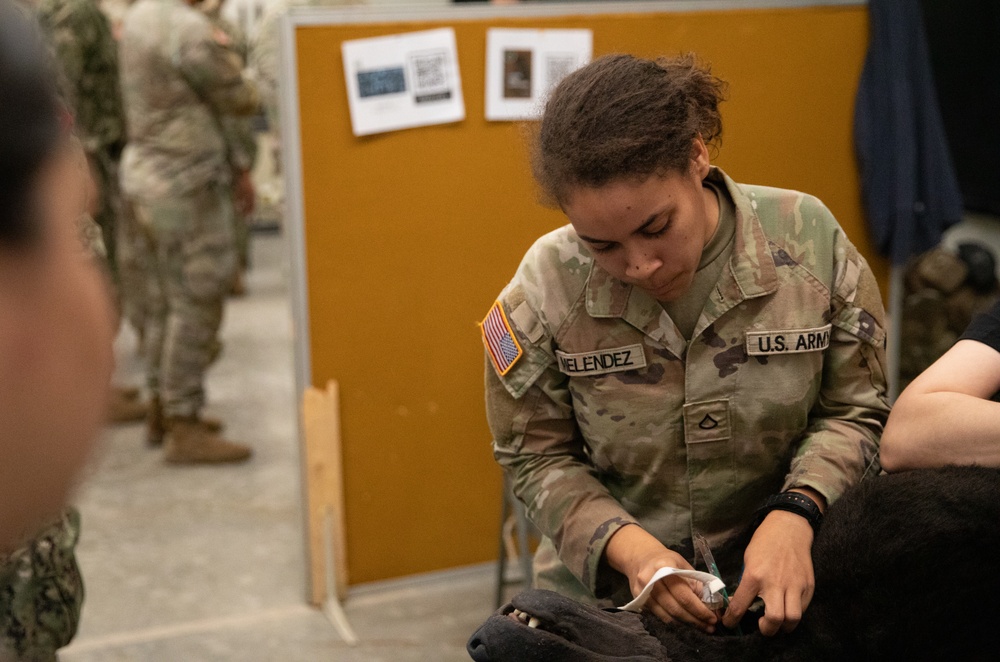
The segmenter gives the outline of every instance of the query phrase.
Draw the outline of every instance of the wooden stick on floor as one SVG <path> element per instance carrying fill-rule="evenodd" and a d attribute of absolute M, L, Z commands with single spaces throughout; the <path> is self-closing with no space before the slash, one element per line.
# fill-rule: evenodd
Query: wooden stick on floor
<path fill-rule="evenodd" d="M 305 439 L 306 473 L 307 479 L 309 564 L 310 572 L 310 597 L 312 604 L 322 607 L 345 641 L 352 644 L 357 640 L 341 608 L 341 602 L 346 598 L 348 575 L 346 556 L 344 499 L 339 409 L 339 389 L 336 381 L 331 380 L 324 391 L 310 386 L 304 394 L 302 410 Z"/>

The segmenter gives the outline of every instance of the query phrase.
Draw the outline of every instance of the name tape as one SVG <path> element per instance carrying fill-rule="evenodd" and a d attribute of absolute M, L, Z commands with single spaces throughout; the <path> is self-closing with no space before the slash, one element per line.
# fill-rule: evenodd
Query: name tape
<path fill-rule="evenodd" d="M 571 376 L 587 376 L 626 371 L 646 367 L 646 360 L 642 345 L 637 344 L 623 347 L 580 353 L 565 353 L 557 350 L 556 354 L 560 371 Z"/>
<path fill-rule="evenodd" d="M 746 350 L 748 355 L 765 355 L 799 353 L 822 351 L 829 347 L 832 324 L 828 324 L 824 326 L 810 329 L 751 332 L 746 333 Z"/>

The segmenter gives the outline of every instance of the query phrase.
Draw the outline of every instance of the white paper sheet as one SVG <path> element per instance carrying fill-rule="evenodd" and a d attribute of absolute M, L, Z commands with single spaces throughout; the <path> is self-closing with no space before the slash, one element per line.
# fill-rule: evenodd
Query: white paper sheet
<path fill-rule="evenodd" d="M 486 119 L 494 121 L 532 119 L 540 115 L 549 92 L 566 75 L 589 62 L 592 56 L 593 33 L 589 29 L 510 29 L 494 28 L 487 31 L 486 109 Z"/>
<path fill-rule="evenodd" d="M 464 120 L 465 114 L 454 29 L 449 28 L 439 29 L 342 42 L 342 49 L 353 133 L 357 136 Z"/>

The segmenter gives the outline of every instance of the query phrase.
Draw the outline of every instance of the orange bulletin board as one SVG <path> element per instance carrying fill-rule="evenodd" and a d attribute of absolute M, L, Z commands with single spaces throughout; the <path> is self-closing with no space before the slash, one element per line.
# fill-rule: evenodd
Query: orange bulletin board
<path fill-rule="evenodd" d="M 301 224 L 303 327 L 298 330 L 306 382 L 319 386 L 334 378 L 340 384 L 347 556 L 349 585 L 496 559 L 502 476 L 493 461 L 483 404 L 483 350 L 477 326 L 535 238 L 565 222 L 560 213 L 537 205 L 524 145 L 517 125 L 484 120 L 486 30 L 491 27 L 586 28 L 593 30 L 595 56 L 616 51 L 651 56 L 694 50 L 731 86 L 723 108 L 724 134 L 716 162 L 738 181 L 804 190 L 823 198 L 884 281 L 888 266 L 873 257 L 864 226 L 851 134 L 854 96 L 867 44 L 867 10 L 863 4 L 775 3 L 783 6 L 760 9 L 722 9 L 720 3 L 652 3 L 443 8 L 421 13 L 418 19 L 395 20 L 346 9 L 295 11 L 286 19 L 286 44 L 297 68 L 292 88 L 297 119 L 287 154 L 292 172 L 289 223 Z M 444 26 L 455 28 L 467 117 L 463 122 L 357 138 L 352 135 L 340 47 L 342 41 Z"/>

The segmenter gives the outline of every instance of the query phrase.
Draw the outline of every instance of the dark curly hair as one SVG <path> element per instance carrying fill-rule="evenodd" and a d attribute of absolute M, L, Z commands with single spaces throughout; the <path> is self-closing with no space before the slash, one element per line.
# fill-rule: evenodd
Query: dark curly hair
<path fill-rule="evenodd" d="M 535 130 L 531 167 L 547 204 L 563 205 L 570 189 L 581 186 L 599 187 L 619 178 L 641 177 L 678 170 L 685 171 L 690 163 L 692 142 L 699 134 L 706 144 L 717 144 L 722 132 L 719 105 L 724 98 L 727 85 L 692 55 L 651 60 L 620 54 L 604 56 L 567 76 L 553 91 L 545 107 L 543 118 Z"/>
<path fill-rule="evenodd" d="M 41 40 L 38 27 L 26 14 L 9 0 L 0 0 L 0 243 L 21 244 L 31 241 L 39 232 L 37 210 L 32 208 L 32 186 L 40 168 L 56 149 L 62 132 L 62 108 L 56 92 L 52 64 Z"/>

